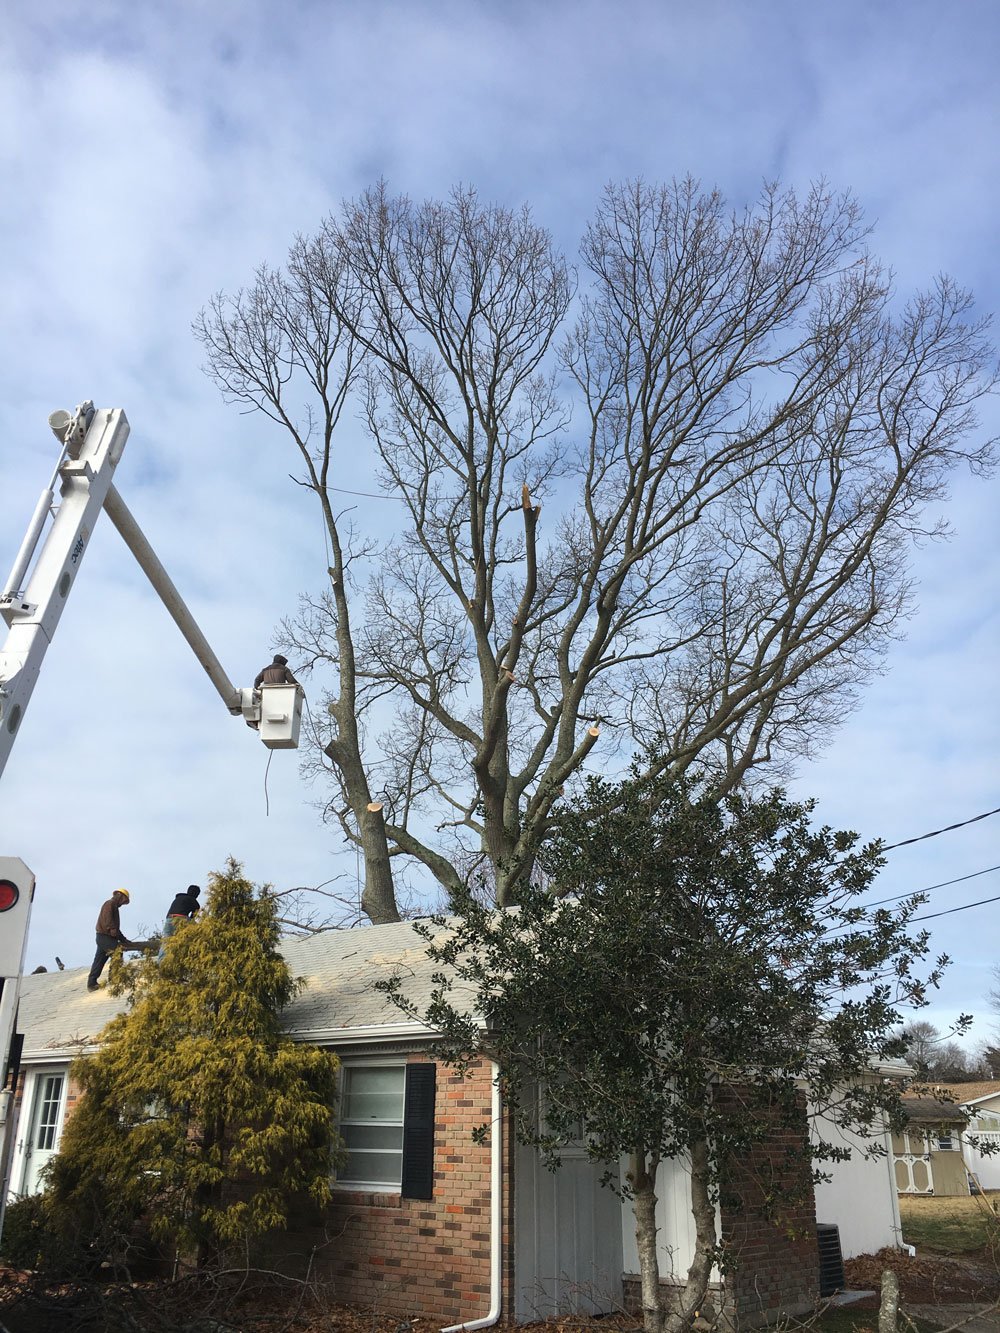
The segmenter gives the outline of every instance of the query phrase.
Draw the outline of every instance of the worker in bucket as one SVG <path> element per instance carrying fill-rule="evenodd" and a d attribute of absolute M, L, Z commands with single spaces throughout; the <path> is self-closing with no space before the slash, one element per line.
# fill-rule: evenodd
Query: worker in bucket
<path fill-rule="evenodd" d="M 255 678 L 253 687 L 256 692 L 263 685 L 281 685 L 285 684 L 298 685 L 297 680 L 287 666 L 287 658 L 277 653 L 270 664 L 261 669 Z M 248 718 L 246 722 L 249 727 L 259 730 L 259 722 Z"/>
<path fill-rule="evenodd" d="M 200 886 L 192 884 L 186 890 L 175 895 L 165 919 L 157 961 L 162 961 L 166 951 L 166 940 L 176 932 L 182 921 L 191 921 L 199 910 L 198 897 L 200 893 Z"/>
<path fill-rule="evenodd" d="M 286 658 L 277 653 L 270 664 L 266 666 L 259 672 L 254 681 L 254 689 L 259 689 L 262 684 L 285 684 L 298 685 L 297 680 L 288 668 Z"/>
<path fill-rule="evenodd" d="M 109 899 L 102 905 L 96 924 L 96 952 L 87 982 L 87 990 L 93 991 L 98 989 L 98 980 L 110 955 L 117 949 L 133 943 L 123 935 L 120 926 L 120 908 L 130 903 L 130 895 L 127 889 L 121 888 L 115 890 Z"/>

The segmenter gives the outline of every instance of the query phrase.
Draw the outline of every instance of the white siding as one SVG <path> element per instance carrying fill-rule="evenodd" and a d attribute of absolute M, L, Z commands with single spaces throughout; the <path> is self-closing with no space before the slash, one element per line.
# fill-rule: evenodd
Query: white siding
<path fill-rule="evenodd" d="M 972 1102 L 963 1103 L 972 1115 L 1000 1116 L 1000 1091 Z"/>
<path fill-rule="evenodd" d="M 963 1140 L 963 1150 L 967 1166 L 975 1173 L 982 1187 L 987 1190 L 1000 1189 L 1000 1132 L 992 1130 L 981 1130 L 971 1127 L 968 1134 L 978 1139 L 983 1145 L 990 1144 L 994 1145 L 996 1151 L 989 1155 L 983 1154 L 966 1139 Z"/>
<path fill-rule="evenodd" d="M 813 1129 L 824 1141 L 851 1149 L 851 1160 L 844 1162 L 818 1163 L 819 1168 L 833 1177 L 829 1182 L 816 1185 L 816 1218 L 818 1223 L 835 1224 L 839 1227 L 843 1258 L 872 1253 L 888 1246 L 898 1246 L 901 1242 L 898 1203 L 892 1169 L 891 1143 L 887 1132 L 869 1141 L 862 1140 L 824 1119 L 818 1117 Z M 886 1156 L 872 1159 L 864 1157 L 864 1147 L 878 1142 L 886 1148 Z"/>
<path fill-rule="evenodd" d="M 695 1224 L 691 1209 L 689 1168 L 685 1159 L 677 1158 L 661 1162 L 656 1179 L 657 1204 L 656 1213 L 658 1259 L 661 1280 L 685 1281 L 694 1253 L 695 1241 Z M 638 1253 L 635 1234 L 635 1219 L 631 1205 L 626 1201 L 622 1207 L 622 1241 L 624 1272 L 634 1274 L 639 1272 Z M 623 1179 L 628 1164 L 623 1162 L 621 1167 Z"/>

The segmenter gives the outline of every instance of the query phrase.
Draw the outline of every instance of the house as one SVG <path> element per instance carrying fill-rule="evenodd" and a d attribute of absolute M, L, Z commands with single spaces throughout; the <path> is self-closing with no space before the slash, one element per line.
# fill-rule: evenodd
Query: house
<path fill-rule="evenodd" d="M 902 1104 L 910 1120 L 905 1131 L 891 1135 L 896 1186 L 899 1193 L 955 1196 L 968 1195 L 970 1190 L 963 1150 L 963 1137 L 968 1121 L 966 1113 L 953 1102 L 923 1094 L 905 1096 Z"/>
<path fill-rule="evenodd" d="M 935 1085 L 934 1091 L 953 1100 L 969 1117 L 968 1129 L 963 1139 L 963 1153 L 967 1166 L 974 1175 L 977 1184 L 984 1190 L 1000 1190 L 1000 1080 L 953 1083 Z"/>
<path fill-rule="evenodd" d="M 290 1264 L 315 1248 L 314 1271 L 334 1281 L 339 1300 L 459 1322 L 511 1318 L 526 1322 L 557 1313 L 611 1311 L 638 1297 L 638 1263 L 631 1210 L 599 1182 L 603 1168 L 590 1161 L 582 1144 L 567 1148 L 560 1170 L 550 1173 L 533 1150 L 517 1143 L 489 1060 L 479 1060 L 465 1077 L 432 1060 L 430 1030 L 404 1018 L 373 982 L 404 969 L 408 994 L 418 1003 L 429 998 L 435 969 L 411 923 L 395 923 L 286 941 L 282 948 L 293 974 L 306 983 L 283 1013 L 289 1036 L 335 1050 L 342 1063 L 339 1127 L 349 1152 L 323 1226 L 293 1226 L 275 1239 L 275 1261 Z M 810 1195 L 785 1230 L 767 1217 L 767 1196 L 803 1184 L 804 1163 L 786 1164 L 777 1132 L 735 1168 L 719 1212 L 722 1230 L 737 1257 L 737 1268 L 716 1295 L 740 1325 L 812 1308 L 817 1292 L 816 1210 Z M 38 1190 L 40 1168 L 58 1149 L 62 1128 L 77 1099 L 68 1071 L 72 1059 L 95 1047 L 104 1024 L 124 1007 L 124 999 L 86 990 L 84 968 L 24 977 L 18 1025 L 24 1036 L 19 1110 L 10 1186 L 13 1196 Z M 835 1191 L 816 1195 L 821 1221 L 840 1222 L 847 1254 L 859 1252 L 849 1235 L 862 1198 L 870 1248 L 899 1242 L 884 1163 L 874 1163 L 876 1173 L 843 1178 Z M 658 1182 L 660 1274 L 667 1283 L 684 1281 L 694 1248 L 685 1163 L 663 1163 Z M 486 1143 L 474 1142 L 472 1130 L 485 1123 L 493 1127 Z"/>
<path fill-rule="evenodd" d="M 933 1093 L 945 1095 L 970 1115 L 970 1128 L 978 1128 L 986 1130 L 1000 1130 L 1000 1080 L 988 1080 L 984 1081 L 934 1084 Z"/>

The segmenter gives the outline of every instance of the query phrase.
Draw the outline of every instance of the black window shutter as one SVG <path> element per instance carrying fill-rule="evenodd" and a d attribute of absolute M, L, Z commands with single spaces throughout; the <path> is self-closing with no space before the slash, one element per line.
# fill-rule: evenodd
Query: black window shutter
<path fill-rule="evenodd" d="M 406 1065 L 401 1193 L 402 1197 L 429 1200 L 433 1193 L 433 1165 L 435 1098 L 435 1064 L 421 1064 Z"/>
<path fill-rule="evenodd" d="M 8 1058 L 2 1086 L 6 1087 L 9 1081 L 11 1090 L 15 1092 L 20 1070 L 20 1064 L 23 1051 L 24 1035 L 15 1031 L 11 1038 Z"/>

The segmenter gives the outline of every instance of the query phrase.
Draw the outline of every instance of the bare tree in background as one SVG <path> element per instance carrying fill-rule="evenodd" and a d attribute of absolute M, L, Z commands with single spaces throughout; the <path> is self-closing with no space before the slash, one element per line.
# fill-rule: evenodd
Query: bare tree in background
<path fill-rule="evenodd" d="M 906 561 L 913 540 L 941 530 L 928 508 L 941 500 L 956 463 L 986 469 L 993 443 L 975 438 L 977 402 L 997 381 L 983 322 L 969 322 L 970 297 L 943 277 L 904 305 L 866 246 L 858 205 L 818 185 L 803 199 L 770 187 L 741 213 L 688 180 L 661 187 L 639 183 L 609 187 L 584 235 L 578 276 L 527 212 L 483 205 L 472 190 L 418 206 L 375 187 L 293 246 L 284 270 L 260 269 L 251 288 L 214 299 L 195 324 L 211 374 L 228 400 L 265 412 L 292 438 L 322 510 L 329 542 L 328 583 L 284 628 L 288 646 L 307 667 L 331 667 L 334 683 L 320 756 L 335 780 L 329 811 L 365 856 L 364 910 L 375 923 L 397 919 L 397 867 L 418 864 L 448 891 L 483 873 L 504 905 L 530 875 L 555 802 L 600 740 L 603 763 L 652 744 L 676 773 L 694 769 L 726 793 L 766 764 L 772 777 L 827 736 L 879 662 L 911 603 Z M 337 461 L 347 408 L 362 421 L 381 488 L 400 502 L 396 535 L 355 534 L 336 501 Z"/>
<path fill-rule="evenodd" d="M 957 1042 L 951 1039 L 954 1035 L 964 1036 L 971 1025 L 971 1015 L 962 1015 L 950 1029 L 943 1033 L 933 1024 L 926 1020 L 914 1019 L 905 1024 L 900 1035 L 906 1045 L 905 1058 L 921 1078 L 952 1082 L 957 1082 L 978 1077 L 983 1064 L 983 1056 L 970 1054 Z"/>
<path fill-rule="evenodd" d="M 937 1047 L 943 1039 L 938 1028 L 927 1020 L 912 1019 L 902 1028 L 901 1037 L 906 1043 L 906 1058 L 919 1075 L 927 1075 Z"/>

